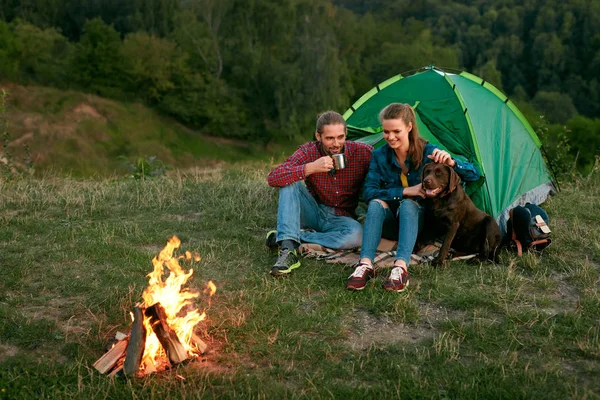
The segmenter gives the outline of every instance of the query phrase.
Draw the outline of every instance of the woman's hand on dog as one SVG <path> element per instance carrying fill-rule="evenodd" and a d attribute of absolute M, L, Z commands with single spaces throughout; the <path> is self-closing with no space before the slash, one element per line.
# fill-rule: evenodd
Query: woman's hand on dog
<path fill-rule="evenodd" d="M 453 159 L 449 153 L 443 150 L 439 149 L 434 149 L 433 153 L 427 157 L 437 163 L 441 163 L 451 166 L 449 167 L 453 167 L 456 165 L 456 161 Z"/>
<path fill-rule="evenodd" d="M 425 198 L 426 194 L 425 189 L 421 186 L 423 185 L 419 183 L 418 185 L 413 186 L 404 188 L 403 192 L 403 196 L 406 197 L 418 197 Z"/>

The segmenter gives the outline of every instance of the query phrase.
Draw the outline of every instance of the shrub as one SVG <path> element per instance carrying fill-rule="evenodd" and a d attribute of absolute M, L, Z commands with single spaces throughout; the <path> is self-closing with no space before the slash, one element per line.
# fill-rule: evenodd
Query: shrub
<path fill-rule="evenodd" d="M 139 157 L 132 164 L 124 155 L 119 158 L 123 160 L 123 167 L 127 169 L 132 179 L 144 180 L 147 178 L 157 177 L 165 174 L 167 170 L 172 167 L 166 165 L 160 160 L 155 157 L 157 156 Z"/>

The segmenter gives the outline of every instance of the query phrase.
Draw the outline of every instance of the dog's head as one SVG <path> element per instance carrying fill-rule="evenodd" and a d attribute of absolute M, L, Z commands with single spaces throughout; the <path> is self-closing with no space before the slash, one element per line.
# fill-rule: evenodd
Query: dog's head
<path fill-rule="evenodd" d="M 453 192 L 460 183 L 460 178 L 456 172 L 449 166 L 445 164 L 433 163 L 429 163 L 424 166 L 421 177 L 422 185 L 426 192 L 427 197 L 435 197 L 439 196 L 443 197 Z"/>

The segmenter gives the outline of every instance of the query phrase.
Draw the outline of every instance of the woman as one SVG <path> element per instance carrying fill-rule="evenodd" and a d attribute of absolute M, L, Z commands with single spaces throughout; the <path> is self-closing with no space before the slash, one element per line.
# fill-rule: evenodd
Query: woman
<path fill-rule="evenodd" d="M 384 285 L 385 290 L 402 292 L 409 283 L 408 265 L 418 235 L 422 227 L 424 213 L 423 200 L 427 195 L 421 184 L 421 172 L 425 164 L 429 162 L 444 163 L 455 169 L 463 181 L 476 181 L 481 175 L 471 163 L 453 159 L 449 153 L 426 141 L 419 136 L 414 110 L 407 104 L 393 103 L 384 108 L 379 115 L 383 130 L 383 136 L 387 144 L 374 151 L 364 186 L 363 198 L 369 204 L 363 232 L 360 260 L 354 272 L 348 279 L 347 288 L 351 290 L 361 290 L 374 275 L 373 260 L 382 235 L 393 238 L 397 234 L 398 244 L 394 266 Z"/>

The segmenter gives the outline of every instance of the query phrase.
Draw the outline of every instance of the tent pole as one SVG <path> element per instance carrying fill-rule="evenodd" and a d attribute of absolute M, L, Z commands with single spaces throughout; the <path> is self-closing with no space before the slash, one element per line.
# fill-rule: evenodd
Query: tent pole
<path fill-rule="evenodd" d="M 540 147 L 545 157 L 548 162 L 547 163 L 549 167 L 557 187 L 558 191 L 561 191 L 558 180 L 551 163 L 544 146 L 542 143 L 541 147 Z"/>

